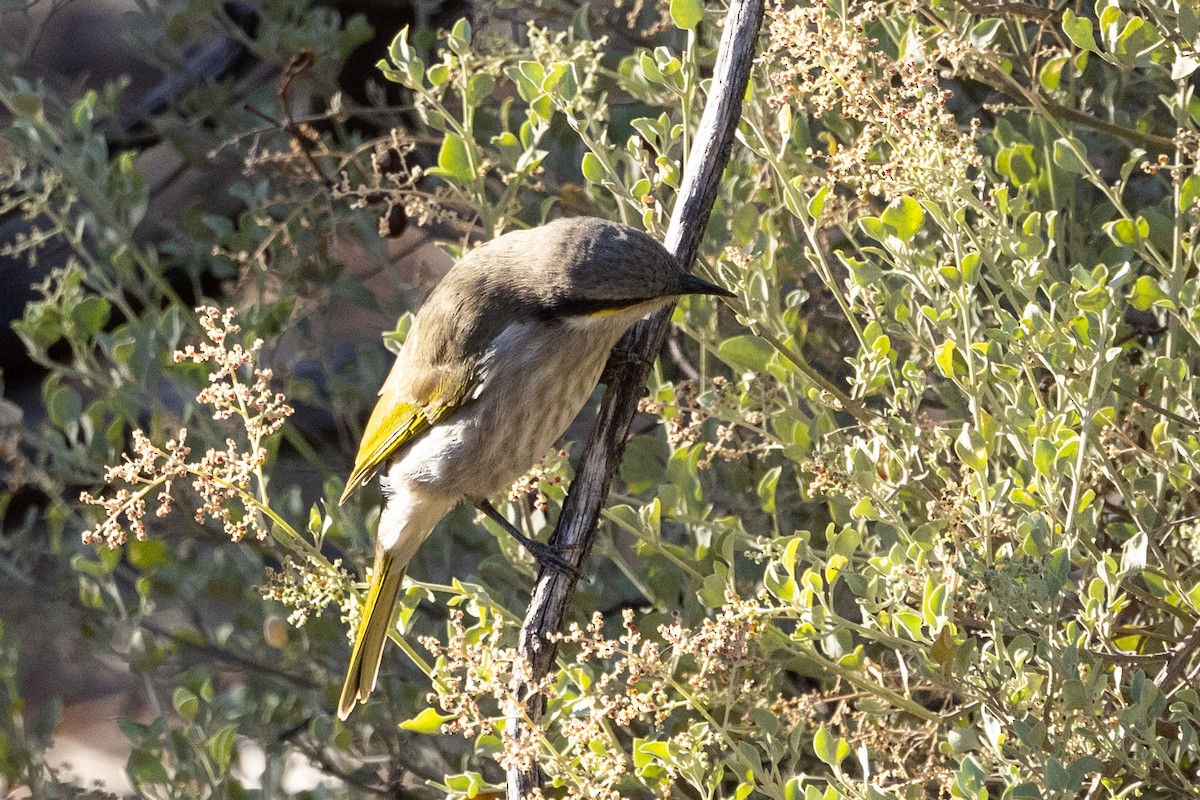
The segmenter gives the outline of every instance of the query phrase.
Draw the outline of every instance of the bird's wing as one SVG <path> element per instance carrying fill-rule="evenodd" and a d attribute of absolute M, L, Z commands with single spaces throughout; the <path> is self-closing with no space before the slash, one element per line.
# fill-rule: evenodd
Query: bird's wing
<path fill-rule="evenodd" d="M 371 478 L 390 456 L 403 448 L 432 426 L 449 417 L 470 399 L 479 380 L 473 369 L 431 368 L 420 385 L 413 385 L 411 367 L 404 358 L 399 358 L 389 374 L 380 392 L 380 397 L 366 426 L 354 466 L 339 502 L 344 503 L 351 493 Z"/>

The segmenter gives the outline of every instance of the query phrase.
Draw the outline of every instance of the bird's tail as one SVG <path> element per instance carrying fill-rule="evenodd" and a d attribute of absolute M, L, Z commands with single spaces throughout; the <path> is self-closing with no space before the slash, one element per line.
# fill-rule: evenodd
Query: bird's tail
<path fill-rule="evenodd" d="M 358 628 L 338 708 L 338 718 L 345 720 L 358 702 L 365 702 L 375 687 L 384 647 L 393 619 L 406 564 L 385 548 L 377 548 L 371 583 Z"/>

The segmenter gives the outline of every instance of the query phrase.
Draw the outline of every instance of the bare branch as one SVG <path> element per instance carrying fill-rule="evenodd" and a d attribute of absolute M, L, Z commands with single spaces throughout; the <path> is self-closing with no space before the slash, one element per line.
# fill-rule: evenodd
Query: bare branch
<path fill-rule="evenodd" d="M 691 265 L 696 259 L 734 138 L 764 10 L 763 0 L 733 0 L 728 13 L 706 106 L 684 172 L 683 181 L 664 244 L 682 263 Z M 626 439 L 653 360 L 664 343 L 673 306 L 666 307 L 635 325 L 617 346 L 624 356 L 609 365 L 609 380 L 595 423 L 550 542 L 579 569 L 592 546 L 598 518 L 623 453 Z M 557 646 L 550 638 L 561 629 L 567 605 L 578 579 L 573 574 L 553 569 L 540 572 L 520 635 L 519 648 L 530 665 L 534 686 L 551 671 Z M 513 686 L 517 704 L 509 710 L 507 736 L 518 736 L 527 725 L 539 725 L 545 698 L 526 686 Z M 508 774 L 508 799 L 522 800 L 541 787 L 542 779 L 537 763 L 526 769 L 511 769 Z"/>

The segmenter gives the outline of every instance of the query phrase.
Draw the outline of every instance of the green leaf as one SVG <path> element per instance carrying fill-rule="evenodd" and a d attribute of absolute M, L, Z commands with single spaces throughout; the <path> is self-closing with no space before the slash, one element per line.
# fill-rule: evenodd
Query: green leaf
<path fill-rule="evenodd" d="M 199 700 L 194 693 L 184 687 L 178 687 L 173 691 L 172 702 L 173 706 L 178 713 L 186 719 L 190 720 L 194 718 L 199 708 Z"/>
<path fill-rule="evenodd" d="M 1121 219 L 1106 223 L 1102 227 L 1116 246 L 1131 246 L 1149 237 L 1149 223 L 1145 218 L 1139 215 L 1135 220 Z"/>
<path fill-rule="evenodd" d="M 812 196 L 807 205 L 808 216 L 815 221 L 819 218 L 825 206 L 828 195 L 830 190 L 829 186 L 823 186 Z"/>
<path fill-rule="evenodd" d="M 782 469 L 779 465 L 768 470 L 759 481 L 757 487 L 757 492 L 762 510 L 768 513 L 774 513 L 776 509 L 776 492 Z"/>
<path fill-rule="evenodd" d="M 673 22 L 678 28 L 686 30 L 694 29 L 703 17 L 703 0 L 670 0 L 670 15 Z"/>
<path fill-rule="evenodd" d="M 839 737 L 835 738 L 826 727 L 820 726 L 814 736 L 813 744 L 815 753 L 822 762 L 835 769 L 839 769 L 842 761 L 849 755 L 850 751 L 848 743 Z"/>
<path fill-rule="evenodd" d="M 233 752 L 237 730 L 237 724 L 230 724 L 221 728 L 207 741 L 206 748 L 218 768 L 218 771 L 223 772 L 229 765 Z"/>
<path fill-rule="evenodd" d="M 754 372 L 764 372 L 771 357 L 774 353 L 773 348 L 766 342 L 760 338 L 752 335 L 743 335 L 733 337 L 722 342 L 718 348 L 718 356 L 731 366 L 742 367 Z"/>
<path fill-rule="evenodd" d="M 1027 663 L 1034 650 L 1035 646 L 1032 638 L 1027 634 L 1022 633 L 1013 638 L 1007 647 L 1009 658 L 1013 665 L 1019 668 L 1023 664 Z"/>
<path fill-rule="evenodd" d="M 394 38 L 389 49 L 389 57 L 392 63 L 399 67 L 399 72 L 389 69 L 385 62 L 379 62 L 379 66 L 389 80 L 401 83 L 411 88 L 419 88 L 422 84 L 425 72 L 425 66 L 423 61 L 415 52 L 408 41 L 409 27 L 405 26 Z"/>
<path fill-rule="evenodd" d="M 429 67 L 426 74 L 429 82 L 432 86 L 437 87 L 441 86 L 447 82 L 451 76 L 451 68 L 450 64 L 442 62 L 433 65 Z"/>
<path fill-rule="evenodd" d="M 923 620 L 921 616 L 914 612 L 909 610 L 899 610 L 893 616 L 894 620 L 908 636 L 913 642 L 923 642 L 926 638 L 923 634 L 922 628 Z"/>
<path fill-rule="evenodd" d="M 135 780 L 135 784 L 164 785 L 170 783 L 170 776 L 160 758 L 153 753 L 140 749 L 135 749 L 130 755 L 126 767 L 127 771 Z"/>
<path fill-rule="evenodd" d="M 954 358 L 956 347 L 955 343 L 951 340 L 947 340 L 935 348 L 935 361 L 944 376 L 953 379 L 955 376 L 955 371 Z"/>
<path fill-rule="evenodd" d="M 1034 456 L 1033 463 L 1038 474 L 1044 477 L 1048 477 L 1055 464 L 1055 456 L 1057 451 L 1054 445 L 1050 441 L 1045 438 L 1040 437 L 1035 441 L 1034 448 Z"/>
<path fill-rule="evenodd" d="M 436 735 L 440 733 L 443 724 L 455 718 L 454 715 L 442 715 L 432 708 L 425 708 L 416 716 L 400 723 L 399 727 L 405 730 L 427 735 Z"/>
<path fill-rule="evenodd" d="M 17 92 L 12 97 L 13 109 L 19 114 L 23 116 L 37 119 L 41 117 L 43 113 L 43 104 L 41 98 L 35 94 L 27 92 Z"/>
<path fill-rule="evenodd" d="M 988 453 L 981 436 L 971 430 L 970 426 L 964 423 L 960 434 L 955 441 L 954 445 L 955 451 L 961 461 L 974 471 L 979 472 L 985 471 L 987 467 Z"/>
<path fill-rule="evenodd" d="M 1081 291 L 1076 293 L 1073 298 L 1076 307 L 1085 312 L 1099 313 L 1109 305 L 1111 298 L 1107 285 L 1099 284 L 1086 291 Z"/>
<path fill-rule="evenodd" d="M 516 83 L 519 95 L 528 103 L 534 103 L 542 94 L 542 83 L 545 77 L 544 67 L 537 61 L 523 61 L 514 66 L 506 69 L 505 74 Z"/>
<path fill-rule="evenodd" d="M 1038 76 L 1038 80 L 1042 87 L 1048 91 L 1054 91 L 1060 87 L 1063 69 L 1069 60 L 1067 56 L 1059 56 L 1047 60 L 1039 71 Z"/>
<path fill-rule="evenodd" d="M 82 413 L 82 401 L 79 394 L 72 387 L 60 386 L 51 392 L 46 405 L 50 422 L 57 427 L 63 427 L 69 423 L 77 421 Z"/>
<path fill-rule="evenodd" d="M 963 281 L 967 286 L 974 286 L 977 282 L 981 258 L 979 252 L 968 252 L 961 258 L 960 269 Z"/>
<path fill-rule="evenodd" d="M 1100 771 L 1104 765 L 1096 756 L 1090 755 L 1084 755 L 1067 766 L 1067 770 L 1071 777 L 1072 785 L 1079 786 L 1083 784 L 1085 778 Z"/>
<path fill-rule="evenodd" d="M 855 519 L 878 520 L 879 516 L 870 498 L 864 495 L 850 510 L 851 517 Z"/>
<path fill-rule="evenodd" d="M 717 608 L 721 606 L 729 589 L 728 567 L 720 562 L 715 562 L 710 573 L 705 577 L 698 592 L 698 596 L 703 605 L 712 608 Z"/>
<path fill-rule="evenodd" d="M 1083 50 L 1098 53 L 1091 20 L 1077 16 L 1068 8 L 1063 15 L 1063 31 L 1072 42 L 1079 48 Z"/>
<path fill-rule="evenodd" d="M 924 222 L 924 211 L 918 202 L 910 197 L 904 196 L 896 199 L 885 209 L 881 217 L 881 221 L 893 230 L 896 236 L 903 242 L 910 242 L 921 228 Z"/>
<path fill-rule="evenodd" d="M 1169 296 L 1161 288 L 1156 280 L 1152 276 L 1144 275 L 1138 278 L 1129 297 L 1130 304 L 1139 311 L 1145 311 L 1155 306 L 1171 310 L 1175 309 L 1176 305 Z"/>
<path fill-rule="evenodd" d="M 471 25 L 467 18 L 463 17 L 458 20 L 452 28 L 447 39 L 447 44 L 450 50 L 459 56 L 463 56 L 469 51 L 473 35 Z"/>
<path fill-rule="evenodd" d="M 553 65 L 543 80 L 542 85 L 542 90 L 548 93 L 553 92 L 568 73 L 568 65 L 564 63 L 558 63 Z"/>
<path fill-rule="evenodd" d="M 607 172 L 602 161 L 594 153 L 590 151 L 584 154 L 581 167 L 584 177 L 591 183 L 599 185 L 604 181 L 607 176 Z"/>
<path fill-rule="evenodd" d="M 1198 199 L 1200 199 L 1200 176 L 1194 175 L 1188 175 L 1181 185 L 1180 194 L 1179 211 L 1190 211 L 1196 204 Z"/>
<path fill-rule="evenodd" d="M 469 107 L 477 107 L 485 100 L 491 96 L 495 87 L 495 79 L 489 73 L 480 72 L 471 76 L 468 81 L 465 100 Z"/>
<path fill-rule="evenodd" d="M 628 442 L 624 456 L 621 461 L 620 474 L 632 493 L 639 493 L 651 489 L 663 480 L 665 465 L 670 455 L 667 444 L 660 438 L 649 436 L 638 436 Z"/>
<path fill-rule="evenodd" d="M 1189 589 L 1186 596 L 1188 602 L 1195 611 L 1200 611 L 1200 582 L 1198 582 Z"/>
<path fill-rule="evenodd" d="M 925 584 L 923 596 L 922 611 L 925 624 L 933 630 L 940 630 L 945 616 L 945 612 L 947 589 L 947 583 L 943 581 L 934 581 L 930 579 Z"/>
<path fill-rule="evenodd" d="M 1084 175 L 1089 173 L 1091 167 L 1086 160 L 1086 148 L 1082 141 L 1074 139 L 1059 138 L 1053 144 L 1053 159 L 1055 164 L 1071 174 Z"/>
<path fill-rule="evenodd" d="M 166 565 L 170 559 L 170 550 L 164 541 L 150 539 L 145 541 L 131 540 L 126 547 L 126 555 L 132 565 L 143 572 L 157 567 Z"/>
<path fill-rule="evenodd" d="M 955 773 L 954 784 L 963 798 L 983 798 L 988 795 L 985 787 L 987 774 L 973 757 L 969 755 L 963 758 L 958 769 Z"/>
<path fill-rule="evenodd" d="M 389 48 L 389 59 L 398 66 L 402 66 L 412 57 L 413 53 L 410 45 L 408 41 L 409 28 L 406 24 L 394 37 Z"/>
<path fill-rule="evenodd" d="M 858 225 L 863 232 L 874 240 L 882 243 L 888 235 L 887 230 L 880 218 L 871 216 L 863 216 L 858 219 Z"/>
<path fill-rule="evenodd" d="M 1035 159 L 1035 152 L 1032 144 L 1016 143 L 1000 149 L 996 157 L 996 165 L 997 171 L 1010 180 L 1017 186 L 1022 186 L 1031 182 L 1037 177 L 1038 171 Z"/>
<path fill-rule="evenodd" d="M 978 48 L 984 48 L 991 44 L 1002 26 L 1002 21 L 997 18 L 991 18 L 982 20 L 973 26 L 968 34 L 972 45 Z"/>
<path fill-rule="evenodd" d="M 475 177 L 470 161 L 466 143 L 459 135 L 446 132 L 438 157 L 438 170 L 434 173 L 451 179 L 456 183 L 463 185 L 470 184 Z"/>
<path fill-rule="evenodd" d="M 104 327 L 104 323 L 107 323 L 110 306 L 108 300 L 96 295 L 88 295 L 78 302 L 71 310 L 71 319 L 80 335 L 87 336 L 93 336 Z"/>
<path fill-rule="evenodd" d="M 460 794 L 468 798 L 475 798 L 487 785 L 481 775 L 475 772 L 468 772 L 454 775 L 448 775 L 445 779 L 446 786 L 456 794 Z"/>
<path fill-rule="evenodd" d="M 85 96 L 75 103 L 72 107 L 69 115 L 71 127 L 75 132 L 83 133 L 89 131 L 93 123 L 95 106 L 97 96 L 94 91 L 88 91 Z"/>
<path fill-rule="evenodd" d="M 1072 792 L 1080 787 L 1076 785 L 1071 776 L 1063 766 L 1061 760 L 1054 756 L 1050 756 L 1047 760 L 1045 766 L 1045 777 L 1047 789 L 1056 792 Z"/>
<path fill-rule="evenodd" d="M 642 52 L 639 59 L 639 65 L 642 72 L 648 82 L 660 84 L 664 83 L 664 76 L 652 56 L 648 53 Z"/>

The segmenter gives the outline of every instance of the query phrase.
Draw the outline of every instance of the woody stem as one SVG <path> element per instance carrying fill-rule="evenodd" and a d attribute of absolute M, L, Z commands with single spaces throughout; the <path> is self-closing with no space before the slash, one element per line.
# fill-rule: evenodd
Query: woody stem
<path fill-rule="evenodd" d="M 591 549 L 600 514 L 623 453 L 627 435 L 652 364 L 665 339 L 674 305 L 663 308 L 629 330 L 617 348 L 633 356 L 611 366 L 599 411 L 550 543 L 557 553 L 566 554 L 575 570 L 541 569 L 520 635 L 519 650 L 529 664 L 530 682 L 514 684 L 511 696 L 517 699 L 507 711 L 506 736 L 518 738 L 531 726 L 540 726 L 545 699 L 536 689 L 553 667 L 557 646 L 552 637 L 560 630 L 583 563 Z M 695 262 L 734 139 L 764 11 L 764 0 L 731 0 L 705 108 L 689 153 L 664 245 L 680 262 L 689 266 Z M 537 762 L 525 767 L 514 767 L 507 772 L 507 800 L 523 800 L 541 792 L 542 774 Z"/>

